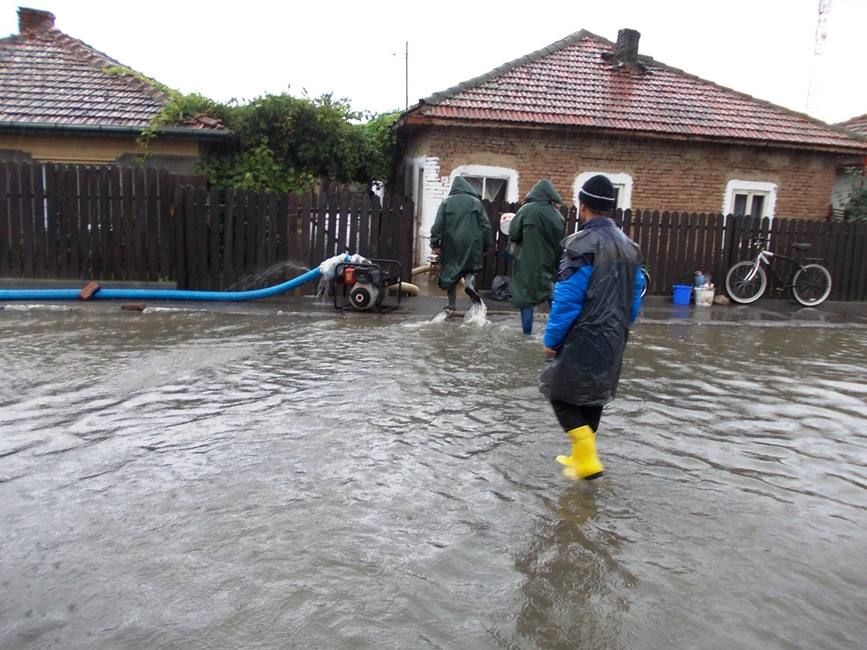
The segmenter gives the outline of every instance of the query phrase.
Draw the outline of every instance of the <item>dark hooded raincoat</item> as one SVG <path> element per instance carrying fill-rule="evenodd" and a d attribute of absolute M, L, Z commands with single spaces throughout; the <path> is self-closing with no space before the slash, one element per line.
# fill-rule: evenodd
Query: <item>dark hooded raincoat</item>
<path fill-rule="evenodd" d="M 581 406 L 606 404 L 615 396 L 621 370 L 624 351 L 628 338 L 630 321 L 635 314 L 634 306 L 638 269 L 641 259 L 640 249 L 609 219 L 598 218 L 588 223 L 586 227 L 563 241 L 563 252 L 558 273 L 560 282 L 567 284 L 568 279 L 592 265 L 580 313 L 570 328 L 555 358 L 547 360 L 540 379 L 540 391 L 549 399 Z"/>
<path fill-rule="evenodd" d="M 431 231 L 430 244 L 432 248 L 441 248 L 441 270 L 438 281 L 439 287 L 447 290 L 455 286 L 466 273 L 479 273 L 482 268 L 483 254 L 492 244 L 491 224 L 478 193 L 467 180 L 458 176 L 453 182 L 449 195 L 441 204 Z"/>
<path fill-rule="evenodd" d="M 552 202 L 563 203 L 550 180 L 543 179 L 536 183 L 525 199 L 525 203 L 518 211 L 509 226 L 509 240 L 517 245 L 511 282 L 512 304 L 517 308 L 531 307 L 550 300 L 560 252 L 560 242 L 565 233 L 565 220 Z"/>

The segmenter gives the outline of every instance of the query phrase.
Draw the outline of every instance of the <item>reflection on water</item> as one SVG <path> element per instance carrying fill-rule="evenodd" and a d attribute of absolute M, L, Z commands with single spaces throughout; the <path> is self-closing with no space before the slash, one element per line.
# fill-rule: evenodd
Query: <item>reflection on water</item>
<path fill-rule="evenodd" d="M 864 328 L 641 323 L 631 338 L 619 398 L 603 415 L 599 446 L 607 477 L 591 484 L 564 482 L 553 458 L 568 442 L 535 388 L 541 361 L 540 340 L 522 337 L 517 318 L 494 319 L 486 326 L 360 315 L 264 315 L 150 310 L 141 314 L 78 308 L 69 310 L 20 309 L 0 311 L 0 522 L 0 648 L 89 647 L 427 647 L 460 648 L 859 647 L 866 631 L 864 530 L 867 523 L 867 396 Z"/>

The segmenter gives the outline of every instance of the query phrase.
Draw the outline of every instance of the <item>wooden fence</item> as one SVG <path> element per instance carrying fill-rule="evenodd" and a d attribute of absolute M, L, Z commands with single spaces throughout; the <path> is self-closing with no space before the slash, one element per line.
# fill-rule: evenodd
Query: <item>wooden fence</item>
<path fill-rule="evenodd" d="M 378 198 L 347 194 L 302 196 L 233 190 L 221 191 L 182 185 L 183 180 L 165 171 L 138 167 L 103 167 L 2 163 L 0 167 L 0 277 L 120 281 L 173 281 L 188 289 L 225 289 L 280 262 L 291 262 L 306 268 L 347 249 L 369 257 L 396 259 L 408 270 L 412 260 L 412 203 L 407 199 L 386 196 L 381 204 Z"/>
<path fill-rule="evenodd" d="M 792 258 L 791 244 L 806 241 L 812 245 L 803 258 L 820 258 L 834 279 L 831 300 L 867 301 L 867 223 L 822 220 L 758 219 L 702 213 L 618 210 L 614 219 L 639 246 L 651 274 L 650 294 L 671 294 L 673 283 L 692 284 L 694 270 L 702 270 L 722 290 L 726 271 L 735 262 L 752 257 L 754 253 L 749 248 L 749 239 L 758 236 L 770 236 L 769 249 Z M 504 203 L 486 204 L 495 236 L 495 247 L 486 255 L 481 286 L 488 286 L 495 275 L 509 275 L 512 265 L 505 254 L 509 239 L 499 232 L 499 216 L 505 212 L 515 212 L 520 205 Z M 575 206 L 563 209 L 567 233 L 575 232 L 578 224 Z M 778 270 L 783 278 L 788 278 L 789 269 L 784 262 L 779 262 Z M 769 274 L 771 285 L 768 295 L 785 295 L 774 291 L 774 277 Z"/>
<path fill-rule="evenodd" d="M 101 167 L 0 163 L 0 277 L 119 281 L 174 281 L 182 288 L 218 290 L 232 287 L 282 262 L 306 268 L 347 249 L 365 256 L 399 260 L 408 276 L 413 259 L 413 206 L 409 199 L 386 196 L 382 204 L 377 197 L 354 194 L 287 195 L 236 190 L 206 190 L 161 170 L 125 167 Z M 813 244 L 806 257 L 822 258 L 834 281 L 832 300 L 867 300 L 867 223 L 784 219 L 765 220 L 710 214 L 626 210 L 615 215 L 625 232 L 639 244 L 652 276 L 651 294 L 671 294 L 673 283 L 691 283 L 694 270 L 703 270 L 721 289 L 726 271 L 735 261 L 751 256 L 746 242 L 758 234 L 771 235 L 771 250 L 787 255 L 796 240 Z M 499 216 L 517 210 L 517 204 L 487 204 L 496 245 L 486 256 L 480 285 L 487 288 L 495 275 L 509 275 L 512 263 L 506 258 L 507 238 L 499 232 Z M 575 207 L 562 210 L 570 233 L 578 227 Z M 265 283 L 280 280 L 279 274 L 263 279 Z"/>
<path fill-rule="evenodd" d="M 324 259 L 347 251 L 359 253 L 365 257 L 399 260 L 408 278 L 412 259 L 412 204 L 408 199 L 386 196 L 381 204 L 378 198 L 355 194 L 313 195 L 298 196 L 291 194 L 261 193 L 239 190 L 206 190 L 200 187 L 178 187 L 175 193 L 179 245 L 177 279 L 179 285 L 187 288 L 217 290 L 229 288 L 250 274 L 287 264 L 307 268 L 317 265 Z"/>

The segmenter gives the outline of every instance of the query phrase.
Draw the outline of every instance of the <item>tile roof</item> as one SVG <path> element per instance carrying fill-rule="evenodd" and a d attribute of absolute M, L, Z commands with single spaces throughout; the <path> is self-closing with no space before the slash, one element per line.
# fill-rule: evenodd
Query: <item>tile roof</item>
<path fill-rule="evenodd" d="M 867 136 L 867 114 L 866 114 L 838 123 L 836 126 L 844 128 L 862 136 Z"/>
<path fill-rule="evenodd" d="M 551 45 L 423 100 L 404 114 L 404 122 L 422 122 L 427 118 L 463 121 L 499 122 L 504 126 L 515 124 L 597 128 L 673 136 L 711 138 L 836 149 L 864 149 L 866 145 L 842 131 L 815 119 L 715 84 L 644 56 L 638 56 L 639 66 L 616 66 L 606 58 L 614 51 L 615 44 L 583 29 Z"/>
<path fill-rule="evenodd" d="M 54 16 L 46 12 L 24 10 L 32 14 L 39 14 L 40 22 L 22 26 L 21 33 L 0 40 L 0 122 L 25 124 L 128 127 L 143 128 L 162 108 L 170 97 L 154 85 L 131 75 L 107 72 L 107 68 L 124 67 L 120 63 L 79 40 L 64 34 L 53 26 Z"/>

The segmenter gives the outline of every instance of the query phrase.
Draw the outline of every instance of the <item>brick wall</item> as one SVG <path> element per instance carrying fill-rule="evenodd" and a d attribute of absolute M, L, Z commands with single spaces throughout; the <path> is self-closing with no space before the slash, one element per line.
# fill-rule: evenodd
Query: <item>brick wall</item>
<path fill-rule="evenodd" d="M 438 159 L 438 176 L 445 181 L 456 167 L 469 164 L 498 166 L 517 170 L 520 198 L 541 178 L 550 178 L 567 203 L 572 203 L 574 179 L 579 173 L 590 171 L 629 174 L 633 180 L 631 208 L 722 212 L 726 183 L 731 180 L 770 182 L 778 185 L 775 216 L 795 218 L 824 218 L 828 216 L 835 171 L 836 154 L 699 142 L 653 140 L 627 137 L 533 130 L 454 127 L 429 127 L 410 136 L 409 149 L 414 155 Z"/>

